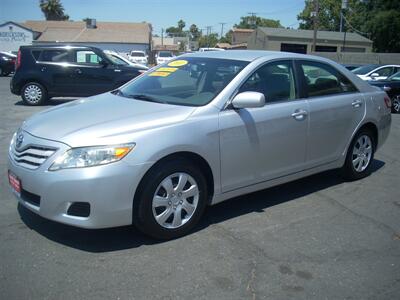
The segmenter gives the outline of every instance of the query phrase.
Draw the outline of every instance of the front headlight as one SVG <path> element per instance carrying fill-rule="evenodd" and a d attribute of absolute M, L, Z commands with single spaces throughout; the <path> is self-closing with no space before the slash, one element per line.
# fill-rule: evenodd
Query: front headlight
<path fill-rule="evenodd" d="M 134 142 L 133 144 L 128 144 L 108 146 L 100 146 L 88 147 L 74 148 L 70 149 L 56 159 L 50 167 L 48 171 L 54 171 L 62 169 L 73 168 L 79 168 L 103 165 L 118 161 L 125 157 L 135 146 Z"/>

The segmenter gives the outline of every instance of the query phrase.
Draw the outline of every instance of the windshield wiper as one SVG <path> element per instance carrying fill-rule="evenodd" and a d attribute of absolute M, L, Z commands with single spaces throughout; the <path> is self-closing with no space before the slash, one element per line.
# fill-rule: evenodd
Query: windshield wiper
<path fill-rule="evenodd" d="M 126 97 L 141 100 L 152 102 L 163 103 L 167 103 L 164 101 L 162 101 L 155 98 L 151 96 L 144 94 L 135 94 L 131 95 L 125 95 Z"/>

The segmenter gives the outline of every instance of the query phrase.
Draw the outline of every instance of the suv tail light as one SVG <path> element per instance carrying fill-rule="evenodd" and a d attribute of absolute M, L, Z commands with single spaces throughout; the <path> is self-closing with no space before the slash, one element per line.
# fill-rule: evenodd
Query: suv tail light
<path fill-rule="evenodd" d="M 18 69 L 20 67 L 21 63 L 21 50 L 19 50 L 18 53 L 16 62 L 15 69 Z"/>
<path fill-rule="evenodd" d="M 384 99 L 385 104 L 388 109 L 390 109 L 392 105 L 391 100 L 388 96 L 385 96 Z"/>

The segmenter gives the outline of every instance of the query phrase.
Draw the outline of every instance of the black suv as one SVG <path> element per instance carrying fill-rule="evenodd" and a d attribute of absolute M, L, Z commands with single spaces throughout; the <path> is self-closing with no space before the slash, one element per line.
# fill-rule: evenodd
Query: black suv
<path fill-rule="evenodd" d="M 146 69 L 132 66 L 126 62 L 108 54 L 99 49 L 94 47 L 66 46 L 21 46 L 18 53 L 15 69 L 15 73 L 10 83 L 11 92 L 17 95 L 21 95 L 24 102 L 29 105 L 39 105 L 44 103 L 48 99 L 52 97 L 73 97 L 90 96 L 112 90 L 127 82 L 133 78 L 146 71 Z"/>

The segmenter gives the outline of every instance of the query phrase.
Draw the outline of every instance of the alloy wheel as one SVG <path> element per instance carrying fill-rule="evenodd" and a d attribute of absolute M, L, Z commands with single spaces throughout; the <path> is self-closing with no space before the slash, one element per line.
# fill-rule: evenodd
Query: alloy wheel
<path fill-rule="evenodd" d="M 361 135 L 357 140 L 353 147 L 352 156 L 352 163 L 355 171 L 360 173 L 364 171 L 368 166 L 371 160 L 373 149 L 371 138 L 367 135 Z"/>
<path fill-rule="evenodd" d="M 393 99 L 393 104 L 392 102 L 393 110 L 397 113 L 399 113 L 400 111 L 400 96 L 397 96 L 397 97 Z"/>
<path fill-rule="evenodd" d="M 157 188 L 152 201 L 152 207 L 153 215 L 157 223 L 163 227 L 169 229 L 175 229 L 180 227 L 187 223 L 193 216 L 198 205 L 199 199 L 199 189 L 197 184 L 193 177 L 186 173 L 181 172 L 170 175 L 163 180 L 161 182 Z"/>

